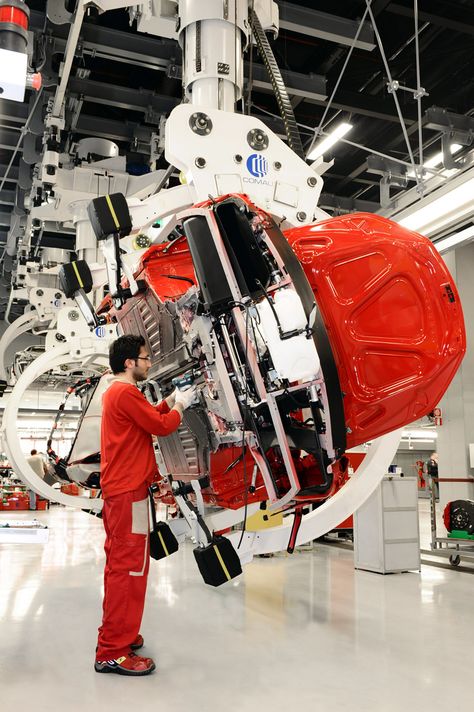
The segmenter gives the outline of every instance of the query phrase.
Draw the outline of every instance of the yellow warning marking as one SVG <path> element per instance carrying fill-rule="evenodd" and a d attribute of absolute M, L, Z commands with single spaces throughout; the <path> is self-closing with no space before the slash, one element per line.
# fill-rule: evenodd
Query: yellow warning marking
<path fill-rule="evenodd" d="M 120 224 L 117 217 L 114 209 L 109 195 L 106 195 L 105 197 L 112 216 L 114 222 L 117 229 L 118 231 L 120 228 Z"/>
<path fill-rule="evenodd" d="M 166 546 L 162 535 L 160 531 L 157 532 L 157 533 L 163 548 L 165 552 L 166 556 L 169 556 L 169 553 Z"/>
<path fill-rule="evenodd" d="M 73 261 L 72 264 L 73 268 L 77 278 L 79 284 L 81 288 L 84 288 L 84 285 L 80 275 L 79 271 L 77 267 L 77 263 Z"/>
<path fill-rule="evenodd" d="M 231 580 L 231 577 L 227 568 L 223 560 L 220 552 L 217 546 L 215 544 L 213 547 L 216 553 L 216 555 L 223 570 L 226 576 L 227 580 Z"/>

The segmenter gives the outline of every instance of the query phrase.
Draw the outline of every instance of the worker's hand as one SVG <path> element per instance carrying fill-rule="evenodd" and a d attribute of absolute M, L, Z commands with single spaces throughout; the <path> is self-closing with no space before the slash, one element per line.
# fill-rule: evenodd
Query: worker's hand
<path fill-rule="evenodd" d="M 177 389 L 176 389 L 165 399 L 168 406 L 171 410 L 174 406 L 176 401 L 176 397 Z"/>
<path fill-rule="evenodd" d="M 196 399 L 196 386 L 192 386 L 184 391 L 176 389 L 175 401 L 176 405 L 180 405 L 182 408 L 184 410 L 190 406 Z"/>

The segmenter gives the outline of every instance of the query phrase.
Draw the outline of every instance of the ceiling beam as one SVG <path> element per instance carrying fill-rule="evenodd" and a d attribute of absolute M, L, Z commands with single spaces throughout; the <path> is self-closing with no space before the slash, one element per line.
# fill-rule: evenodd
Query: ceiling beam
<path fill-rule="evenodd" d="M 279 27 L 296 33 L 314 37 L 339 44 L 352 45 L 360 23 L 356 21 L 340 17 L 308 8 L 297 6 L 292 3 L 281 0 L 278 2 L 279 12 Z M 362 28 L 355 46 L 359 49 L 372 51 L 375 47 L 373 27 L 366 21 Z"/>
<path fill-rule="evenodd" d="M 322 193 L 318 202 L 318 207 L 322 209 L 328 209 L 335 210 L 339 212 L 352 212 L 356 211 L 365 212 L 375 212 L 380 209 L 380 204 L 375 202 L 347 197 L 326 193 Z"/>
<path fill-rule="evenodd" d="M 0 211 L 0 226 L 9 227 L 10 227 L 11 221 L 11 212 L 5 211 Z"/>
<path fill-rule="evenodd" d="M 129 142 L 136 139 L 140 142 L 149 144 L 151 140 L 151 135 L 153 131 L 153 127 L 148 127 L 132 122 L 117 121 L 106 118 L 81 114 L 72 133 L 84 136 L 91 136 L 108 139 L 114 141 L 120 141 Z"/>
<path fill-rule="evenodd" d="M 28 104 L 4 99 L 0 99 L 0 121 L 8 120 L 12 122 L 24 125 L 28 117 Z"/>
<path fill-rule="evenodd" d="M 81 94 L 84 101 L 122 108 L 144 113 L 149 121 L 155 120 L 157 115 L 168 113 L 181 101 L 177 98 L 158 94 L 148 90 L 140 90 L 74 77 L 69 81 L 69 89 L 71 93 Z M 392 98 L 387 96 L 386 100 L 354 92 L 338 92 L 332 106 L 352 113 L 388 121 L 399 123 L 398 117 L 394 109 Z M 408 126 L 415 121 L 414 109 L 408 110 L 405 105 L 402 109 Z M 325 105 L 325 100 L 313 94 L 309 94 L 305 101 L 322 106 Z M 303 81 L 303 75 L 291 72 L 286 72 L 287 80 Z"/>
<path fill-rule="evenodd" d="M 12 206 L 15 205 L 15 200 L 16 192 L 13 190 L 6 190 L 4 187 L 0 193 L 0 205 L 8 205 Z"/>
<path fill-rule="evenodd" d="M 392 97 L 387 94 L 382 98 L 362 93 L 338 90 L 332 102 L 331 107 L 335 109 L 340 109 L 347 112 L 391 122 L 399 124 L 400 122 Z M 413 101 L 413 106 L 402 105 L 402 113 L 405 119 L 405 124 L 410 125 L 416 121 L 416 107 Z M 325 106 L 325 102 L 308 98 L 307 103 L 312 103 Z"/>
<path fill-rule="evenodd" d="M 8 150 L 13 150 L 16 146 L 21 135 L 21 132 L 10 129 L 0 128 L 0 148 Z M 17 151 L 22 151 L 21 144 Z"/>
<path fill-rule="evenodd" d="M 172 60 L 181 55 L 181 51 L 176 42 L 166 38 L 159 38 L 148 35 L 135 33 L 132 48 L 129 33 L 85 23 L 81 29 L 81 35 L 85 46 L 91 42 L 100 54 L 111 47 L 121 50 L 121 57 L 132 58 L 157 64 Z M 358 29 L 359 22 L 303 7 L 298 7 L 291 3 L 279 1 L 280 28 L 344 45 L 351 45 Z M 371 51 L 375 47 L 374 34 L 371 23 L 365 22 L 355 46 L 360 49 Z M 42 31 L 44 24 L 44 13 L 31 10 L 30 15 L 30 28 Z M 67 40 L 69 25 L 55 26 L 54 35 Z M 136 52 L 137 46 L 134 39 L 138 40 L 139 48 Z M 161 46 L 158 53 L 156 49 L 159 42 Z"/>
<path fill-rule="evenodd" d="M 311 74 L 310 75 L 288 70 L 280 69 L 281 74 L 286 88 L 289 95 L 302 97 L 304 99 L 324 102 L 327 98 L 326 79 L 323 75 Z M 253 63 L 252 68 L 252 87 L 269 93 L 274 94 L 274 90 L 268 76 L 265 66 Z M 250 63 L 245 63 L 246 75 L 248 78 L 250 69 Z"/>
<path fill-rule="evenodd" d="M 181 62 L 181 49 L 176 41 L 135 32 L 127 32 L 104 27 L 89 23 L 83 23 L 81 30 L 81 49 L 94 50 L 99 56 L 107 55 L 114 60 L 114 54 L 131 63 L 147 65 L 151 67 L 160 68 L 166 67 L 170 63 Z M 44 12 L 30 10 L 30 28 L 42 32 L 45 18 Z M 53 37 L 58 40 L 58 46 L 65 45 L 69 34 L 69 25 L 54 25 Z"/>
<path fill-rule="evenodd" d="M 7 177 L 6 183 L 13 182 L 18 182 L 19 167 L 12 165 L 9 170 L 8 175 L 8 179 Z M 0 164 L 0 183 L 5 176 L 8 166 L 5 164 Z"/>
<path fill-rule="evenodd" d="M 75 77 L 71 77 L 68 86 L 68 92 L 80 94 L 84 101 L 122 108 L 144 113 L 152 120 L 152 114 L 161 114 L 170 112 L 174 107 L 180 103 L 180 99 L 142 89 L 134 89 L 127 87 Z"/>
<path fill-rule="evenodd" d="M 376 17 L 382 13 L 387 7 L 391 2 L 393 0 L 373 0 L 371 7 L 374 15 Z"/>
<path fill-rule="evenodd" d="M 419 20 L 423 22 L 429 22 L 444 29 L 448 29 L 465 34 L 474 35 L 474 15 L 470 13 L 466 6 L 462 6 L 462 10 L 465 15 L 465 21 L 459 21 L 443 16 L 436 15 L 431 12 L 419 11 Z M 413 18 L 414 16 L 412 7 L 405 7 L 396 3 L 390 3 L 387 9 L 389 12 L 401 16 Z"/>
<path fill-rule="evenodd" d="M 82 28 L 83 46 L 96 53 L 106 53 L 111 60 L 119 58 L 132 64 L 138 62 L 155 63 L 156 69 L 178 70 L 177 79 L 181 68 L 181 50 L 175 41 L 110 29 L 86 23 Z M 390 96 L 385 101 L 354 92 L 338 92 L 333 105 L 336 108 L 374 118 L 398 122 L 398 118 L 392 104 Z M 112 86 L 114 105 L 138 110 L 146 110 L 150 105 L 156 113 L 167 113 L 180 99 L 155 94 L 141 89 L 139 97 L 137 90 L 118 87 L 114 90 Z M 324 105 L 327 95 L 325 77 L 320 75 L 306 75 L 301 73 L 283 70 L 282 73 L 289 96 L 300 96 L 319 105 Z M 81 94 L 81 85 L 91 90 L 85 100 L 107 104 L 109 84 L 80 84 L 87 79 L 72 78 L 69 84 L 69 91 L 78 90 Z M 263 65 L 253 64 L 254 88 L 267 92 L 274 92 Z M 34 23 L 42 28 L 43 17 L 42 13 L 32 13 Z M 322 14 L 307 8 L 299 8 L 292 6 L 294 10 L 312 13 L 316 16 Z M 61 31 L 66 39 L 67 33 L 62 27 L 56 27 L 55 36 Z M 417 118 L 407 114 L 408 123 Z M 345 20 L 344 22 L 357 26 L 357 22 Z M 129 107 L 126 106 L 128 97 L 131 99 Z M 327 15 L 332 21 L 334 16 Z"/>

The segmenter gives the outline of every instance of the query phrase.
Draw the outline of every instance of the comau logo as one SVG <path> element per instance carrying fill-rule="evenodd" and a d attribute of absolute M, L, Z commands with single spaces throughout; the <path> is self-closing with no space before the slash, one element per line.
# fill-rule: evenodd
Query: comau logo
<path fill-rule="evenodd" d="M 94 330 L 95 335 L 99 338 L 104 338 L 106 335 L 106 330 L 104 326 L 97 326 Z"/>
<path fill-rule="evenodd" d="M 255 177 L 260 178 L 264 177 L 268 171 L 268 163 L 265 157 L 260 154 L 254 153 L 249 156 L 246 163 L 247 168 L 250 174 Z"/>

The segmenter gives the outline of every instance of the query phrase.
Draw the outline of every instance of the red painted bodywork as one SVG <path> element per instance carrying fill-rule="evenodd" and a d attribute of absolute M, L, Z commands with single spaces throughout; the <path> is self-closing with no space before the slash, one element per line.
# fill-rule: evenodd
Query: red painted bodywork
<path fill-rule="evenodd" d="M 312 226 L 290 229 L 285 235 L 301 263 L 313 289 L 327 329 L 336 360 L 342 390 L 345 394 L 344 409 L 348 430 L 347 447 L 353 447 L 412 422 L 426 414 L 438 403 L 455 374 L 465 353 L 466 341 L 462 310 L 455 284 L 442 259 L 429 240 L 382 217 L 371 214 L 354 214 L 327 220 Z"/>
<path fill-rule="evenodd" d="M 327 220 L 316 224 L 288 230 L 285 235 L 304 269 L 324 321 L 334 355 L 344 396 L 344 413 L 348 430 L 347 449 L 366 442 L 409 423 L 431 411 L 445 392 L 465 353 L 465 332 L 461 307 L 455 285 L 442 259 L 429 240 L 377 215 L 369 214 L 353 214 Z M 135 296 L 134 300 L 174 300 L 182 296 L 190 286 L 189 282 L 171 279 L 165 275 L 184 276 L 195 283 L 193 264 L 186 240 L 183 236 L 174 242 L 153 246 L 144 254 L 136 277 L 147 282 L 148 290 Z M 210 475 L 211 487 L 202 493 L 209 504 L 236 509 L 244 504 L 268 499 L 261 477 L 257 477 L 255 494 L 246 494 L 254 463 L 247 453 L 245 472 L 242 461 L 225 474 L 225 469 L 239 456 L 240 448 L 226 446 L 211 455 Z M 321 483 L 322 479 L 312 455 L 303 458 L 297 451 L 294 456 L 300 482 L 307 486 Z M 334 494 L 347 480 L 347 472 L 336 463 L 333 467 L 334 481 L 330 491 L 313 499 L 324 499 Z M 277 453 L 267 453 L 279 485 L 285 491 L 289 486 Z M 100 309 L 120 321 L 121 313 L 113 308 L 110 299 L 106 299 Z M 245 196 L 240 196 L 266 224 L 268 216 L 249 202 Z M 172 502 L 171 492 L 165 487 L 160 494 L 164 502 Z"/>
<path fill-rule="evenodd" d="M 443 512 L 443 522 L 446 529 L 449 533 L 451 530 L 451 502 L 448 502 Z"/>

